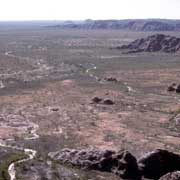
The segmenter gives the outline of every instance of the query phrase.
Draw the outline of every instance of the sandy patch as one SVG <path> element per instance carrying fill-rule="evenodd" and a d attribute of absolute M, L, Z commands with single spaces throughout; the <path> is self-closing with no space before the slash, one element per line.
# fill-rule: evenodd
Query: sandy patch
<path fill-rule="evenodd" d="M 70 80 L 66 80 L 62 81 L 62 85 L 65 86 L 71 86 L 75 84 L 74 81 L 69 79 Z"/>
<path fill-rule="evenodd" d="M 19 128 L 7 127 L 0 127 L 0 139 L 13 138 L 11 137 L 17 136 L 21 134 L 23 134 L 22 130 L 18 129 Z"/>

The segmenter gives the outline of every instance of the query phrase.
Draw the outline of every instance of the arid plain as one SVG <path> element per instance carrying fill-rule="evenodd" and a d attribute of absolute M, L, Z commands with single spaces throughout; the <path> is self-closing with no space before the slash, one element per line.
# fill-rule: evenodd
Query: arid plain
<path fill-rule="evenodd" d="M 1 163 L 0 161 L 1 172 L 0 179 L 8 179 L 9 175 L 6 170 L 15 157 L 14 171 L 18 180 L 52 179 L 71 180 L 99 180 L 108 179 L 115 180 L 120 178 L 109 173 L 81 170 L 64 165 L 54 161 L 47 154 L 65 148 L 81 148 L 90 147 L 102 149 L 118 150 L 125 149 L 131 152 L 138 158 L 147 152 L 158 148 L 166 149 L 180 154 L 180 94 L 167 91 L 167 87 L 173 83 L 180 83 L 180 53 L 137 53 L 125 54 L 120 50 L 113 48 L 121 45 L 126 44 L 138 38 L 145 37 L 155 33 L 111 30 L 63 30 L 48 28 L 18 29 L 14 30 L 0 29 L 0 140 L 1 144 L 0 151 Z M 112 101 L 112 104 L 104 103 L 93 103 L 94 97 Z M 165 32 L 163 33 L 180 37 L 178 32 Z M 24 154 L 28 157 L 24 162 L 18 162 L 19 159 L 24 159 Z M 14 154 L 13 158 L 7 154 Z M 13 171 L 12 167 L 9 172 Z"/>

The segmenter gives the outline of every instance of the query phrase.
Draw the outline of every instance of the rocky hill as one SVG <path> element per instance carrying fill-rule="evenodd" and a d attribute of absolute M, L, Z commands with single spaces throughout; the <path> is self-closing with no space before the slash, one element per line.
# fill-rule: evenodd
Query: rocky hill
<path fill-rule="evenodd" d="M 143 20 L 95 20 L 75 21 L 66 21 L 62 23 L 52 26 L 50 27 L 63 28 L 83 29 L 109 29 L 126 30 L 145 31 L 179 31 L 180 29 L 180 20 L 172 20 L 152 19 L 145 19 Z"/>
<path fill-rule="evenodd" d="M 175 154 L 166 150 L 160 149 L 155 150 L 146 154 L 138 159 L 129 152 L 125 150 L 121 150 L 117 152 L 109 150 L 87 149 L 80 149 L 82 150 L 74 149 L 69 149 L 67 148 L 60 151 L 54 152 L 49 153 L 49 157 L 58 162 L 70 164 L 87 170 L 94 170 L 113 173 L 119 176 L 123 179 L 136 180 L 179 180 L 180 176 L 180 154 Z"/>
<path fill-rule="evenodd" d="M 116 48 L 120 49 L 124 49 L 129 51 L 127 52 L 157 52 L 159 51 L 169 53 L 174 53 L 180 51 L 180 38 L 179 38 L 172 36 L 161 34 L 154 34 L 156 35 L 149 36 L 145 38 L 138 39 L 134 41 L 127 45 L 124 45 Z"/>

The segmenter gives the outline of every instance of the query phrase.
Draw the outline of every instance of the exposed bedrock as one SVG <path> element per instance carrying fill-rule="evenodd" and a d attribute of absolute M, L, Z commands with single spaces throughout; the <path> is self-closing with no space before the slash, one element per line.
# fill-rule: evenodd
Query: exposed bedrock
<path fill-rule="evenodd" d="M 130 153 L 127 151 L 121 151 L 117 152 L 108 150 L 100 151 L 102 150 L 92 149 L 84 149 L 80 150 L 70 149 L 62 149 L 64 150 L 58 152 L 52 153 L 49 154 L 50 157 L 61 162 L 71 164 L 71 165 L 80 167 L 84 169 L 90 169 L 102 171 L 112 172 L 122 177 L 123 178 L 129 178 L 138 179 L 138 167 L 136 158 Z"/>
<path fill-rule="evenodd" d="M 161 34 L 154 34 L 156 35 L 149 36 L 145 38 L 138 39 L 134 41 L 127 45 L 123 45 L 119 47 L 117 47 L 117 49 L 128 50 L 129 53 L 142 52 L 159 52 L 174 53 L 180 51 L 180 38 L 179 38 L 172 36 Z"/>
<path fill-rule="evenodd" d="M 174 171 L 176 172 L 171 172 L 161 177 L 160 180 L 180 180 L 180 171 Z"/>
<path fill-rule="evenodd" d="M 75 150 L 77 149 L 64 149 L 57 152 L 49 153 L 49 156 L 53 159 L 62 163 L 67 163 L 79 167 L 83 169 L 96 170 L 110 172 L 120 176 L 121 178 L 128 179 L 138 180 L 143 179 L 149 179 L 158 180 L 162 176 L 170 172 L 176 171 L 180 170 L 180 155 L 164 150 L 159 149 L 146 154 L 137 161 L 135 157 L 129 152 L 124 150 L 117 152 L 109 150 L 87 149 Z"/>
<path fill-rule="evenodd" d="M 175 154 L 171 152 L 164 150 L 159 149 L 154 151 L 153 151 L 140 158 L 138 161 L 139 171 L 141 172 L 142 176 L 152 179 L 158 179 L 163 175 L 169 172 L 175 171 L 176 170 L 180 170 L 180 155 Z"/>

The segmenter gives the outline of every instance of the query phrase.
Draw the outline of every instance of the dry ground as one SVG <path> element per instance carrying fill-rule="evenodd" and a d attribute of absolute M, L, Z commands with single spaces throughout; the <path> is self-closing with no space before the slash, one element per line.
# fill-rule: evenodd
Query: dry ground
<path fill-rule="evenodd" d="M 5 38 L 1 40 L 1 53 L 0 62 L 2 66 L 1 80 L 4 86 L 0 89 L 0 139 L 14 139 L 12 143 L 17 144 L 23 147 L 30 147 L 38 151 L 38 158 L 32 162 L 26 163 L 26 170 L 18 169 L 19 178 L 25 179 L 35 177 L 40 177 L 44 166 L 48 169 L 49 174 L 52 174 L 52 167 L 43 158 L 47 158 L 48 152 L 55 151 L 65 147 L 73 148 L 90 147 L 119 150 L 120 149 L 126 149 L 130 151 L 138 157 L 146 152 L 159 148 L 167 149 L 176 152 L 180 153 L 180 132 L 179 125 L 174 118 L 180 111 L 180 95 L 175 93 L 170 93 L 166 91 L 169 84 L 174 83 L 179 83 L 180 69 L 179 55 L 159 54 L 144 54 L 126 55 L 117 50 L 112 50 L 108 48 L 122 43 L 126 43 L 140 36 L 145 36 L 144 33 L 110 31 L 71 31 L 67 32 L 55 30 L 42 30 L 0 32 L 0 36 Z M 40 138 L 33 141 L 24 140 L 24 137 L 30 135 L 31 125 L 34 123 L 39 125 L 38 133 Z M 114 101 L 115 105 L 93 104 L 91 99 L 96 96 L 106 99 L 110 99 Z M 106 174 L 96 175 L 93 172 L 94 179 L 106 179 Z M 55 179 L 61 179 L 62 172 L 62 168 L 56 167 L 58 174 Z M 113 77 L 117 79 L 117 82 L 108 82 L 103 79 L 107 77 Z M 83 176 L 84 179 L 89 179 L 90 174 L 86 174 L 86 178 Z M 78 179 L 78 177 L 71 177 L 67 175 L 70 179 Z M 10 50 L 12 53 L 5 53 Z M 3 61 L 7 60 L 8 65 Z M 117 179 L 114 176 L 110 179 Z M 30 166 L 34 164 L 34 169 Z M 86 69 L 90 69 L 87 73 Z"/>

